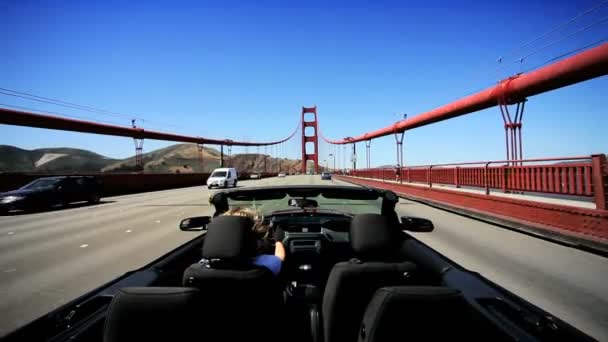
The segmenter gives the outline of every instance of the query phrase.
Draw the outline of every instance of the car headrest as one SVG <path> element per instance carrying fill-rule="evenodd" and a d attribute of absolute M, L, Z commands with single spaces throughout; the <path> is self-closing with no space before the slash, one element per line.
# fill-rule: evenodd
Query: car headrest
<path fill-rule="evenodd" d="M 144 341 L 197 341 L 202 339 L 200 325 L 202 321 L 198 315 L 199 303 L 199 290 L 194 288 L 180 287 L 130 287 L 119 290 L 112 300 L 105 322 L 103 342 Z"/>
<path fill-rule="evenodd" d="M 470 327 L 476 327 L 469 318 L 473 313 L 460 291 L 456 289 L 445 287 L 423 286 L 401 286 L 399 287 L 386 287 L 378 289 L 367 306 L 361 325 L 359 333 L 359 342 L 377 342 L 394 341 L 396 336 L 405 336 L 412 340 L 430 340 L 434 341 L 453 340 L 481 340 L 476 338 L 472 339 L 466 334 L 466 330 L 476 330 Z M 441 328 L 437 329 L 437 323 L 441 321 Z"/>
<path fill-rule="evenodd" d="M 369 213 L 371 214 L 360 214 L 355 216 L 352 220 L 350 226 L 350 241 L 352 249 L 358 257 L 369 259 L 375 259 L 393 256 L 398 245 L 399 235 L 399 230 L 391 223 L 390 219 L 382 215 Z"/>
<path fill-rule="evenodd" d="M 219 216 L 212 221 L 208 226 L 203 245 L 203 258 L 213 261 L 229 262 L 233 261 L 242 260 L 254 256 L 257 247 L 256 238 L 252 228 L 254 223 L 250 218 L 243 216 Z"/>

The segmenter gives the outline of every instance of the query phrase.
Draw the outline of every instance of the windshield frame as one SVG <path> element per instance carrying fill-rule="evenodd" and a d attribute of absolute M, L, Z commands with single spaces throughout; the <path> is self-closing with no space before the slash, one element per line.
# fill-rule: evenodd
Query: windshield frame
<path fill-rule="evenodd" d="M 303 208 L 284 206 L 277 206 L 274 210 L 279 210 L 290 209 L 314 212 L 316 210 L 331 209 L 341 211 L 332 207 L 322 206 L 323 201 L 330 200 L 358 201 L 365 200 L 370 201 L 377 200 L 378 214 L 395 216 L 395 207 L 398 201 L 398 198 L 395 193 L 389 190 L 383 190 L 368 188 L 360 188 L 349 186 L 270 186 L 268 187 L 235 189 L 217 192 L 211 195 L 209 201 L 216 209 L 214 216 L 218 216 L 232 208 L 236 202 L 242 202 L 282 200 L 286 204 L 289 198 L 296 198 L 319 199 L 315 197 L 322 196 L 320 206 L 316 208 Z"/>
<path fill-rule="evenodd" d="M 358 214 L 368 213 L 381 214 L 382 210 L 382 197 L 372 200 L 367 200 L 340 198 L 341 199 L 327 198 L 320 195 L 313 197 L 306 197 L 307 200 L 314 200 L 319 204 L 314 207 L 302 207 L 290 205 L 289 202 L 292 199 L 301 199 L 304 197 L 295 197 L 287 196 L 281 199 L 273 199 L 244 201 L 234 200 L 230 198 L 227 199 L 229 209 L 242 208 L 250 208 L 255 210 L 264 216 L 272 215 L 276 212 L 294 211 L 298 211 L 314 213 L 328 211 L 340 213 L 351 216 Z"/>

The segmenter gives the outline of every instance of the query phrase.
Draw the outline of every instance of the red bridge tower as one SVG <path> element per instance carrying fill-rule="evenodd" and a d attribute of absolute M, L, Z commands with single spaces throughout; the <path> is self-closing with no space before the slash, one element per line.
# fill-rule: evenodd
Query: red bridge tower
<path fill-rule="evenodd" d="M 314 163 L 314 172 L 318 172 L 318 133 L 317 114 L 317 110 L 316 106 L 311 108 L 302 107 L 302 125 L 301 123 L 302 131 L 302 173 L 305 174 L 307 170 L 307 161 L 312 160 Z M 310 142 L 314 143 L 314 153 L 308 155 L 306 149 L 306 144 Z M 313 127 L 314 131 L 313 135 L 306 136 L 306 127 Z M 306 113 L 311 113 L 314 115 L 314 119 L 311 121 L 306 121 L 305 118 Z"/>

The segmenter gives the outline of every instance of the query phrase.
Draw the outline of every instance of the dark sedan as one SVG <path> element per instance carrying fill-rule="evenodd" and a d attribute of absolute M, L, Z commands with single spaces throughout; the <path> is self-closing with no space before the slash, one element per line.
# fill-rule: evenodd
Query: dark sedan
<path fill-rule="evenodd" d="M 328 172 L 322 172 L 321 177 L 322 180 L 331 180 L 331 174 Z"/>
<path fill-rule="evenodd" d="M 27 184 L 16 190 L 0 193 L 0 213 L 6 213 L 13 210 L 38 210 L 48 208 L 57 205 L 66 206 L 73 202 L 86 201 L 90 203 L 97 203 L 100 201 L 101 189 L 100 185 L 94 177 L 72 176 L 65 176 L 61 177 L 49 177 L 37 179 Z"/>

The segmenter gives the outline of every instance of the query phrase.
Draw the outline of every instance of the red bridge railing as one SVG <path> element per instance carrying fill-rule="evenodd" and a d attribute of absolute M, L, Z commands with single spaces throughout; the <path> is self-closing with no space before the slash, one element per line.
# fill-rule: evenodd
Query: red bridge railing
<path fill-rule="evenodd" d="M 582 157 L 534 159 L 511 161 L 497 161 L 443 164 L 397 168 L 360 169 L 353 172 L 353 176 L 405 183 L 418 183 L 425 184 L 431 187 L 435 184 L 450 185 L 458 188 L 463 187 L 483 188 L 488 196 L 491 190 L 499 190 L 505 192 L 531 192 L 535 193 L 590 197 L 594 198 L 597 209 L 607 210 L 606 190 L 607 176 L 606 156 L 602 154 Z"/>

